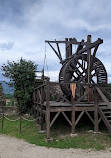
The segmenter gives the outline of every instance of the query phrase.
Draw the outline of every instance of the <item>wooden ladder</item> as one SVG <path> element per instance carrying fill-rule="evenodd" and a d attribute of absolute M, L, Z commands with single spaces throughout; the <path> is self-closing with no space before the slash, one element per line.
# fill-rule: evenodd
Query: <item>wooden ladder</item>
<path fill-rule="evenodd" d="M 106 126 L 108 130 L 110 135 L 111 135 L 111 104 L 102 91 L 99 87 L 96 87 L 97 91 L 101 97 L 102 99 L 105 103 L 104 105 L 99 105 L 98 107 L 98 111 L 101 118 Z"/>

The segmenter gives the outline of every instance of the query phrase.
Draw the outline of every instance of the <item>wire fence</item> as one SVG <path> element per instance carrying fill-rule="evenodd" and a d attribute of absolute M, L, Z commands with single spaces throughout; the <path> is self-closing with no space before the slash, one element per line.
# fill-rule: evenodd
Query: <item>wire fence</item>
<path fill-rule="evenodd" d="M 6 116 L 3 114 L 0 118 L 2 121 L 1 126 L 2 124 L 2 132 L 4 129 L 4 119 L 6 119 L 8 121 L 13 122 L 20 121 L 20 130 L 19 128 L 21 134 L 22 124 L 22 120 L 24 120 L 30 122 L 36 121 L 41 117 L 39 116 L 38 118 L 34 119 L 30 120 L 32 119 L 28 119 L 20 115 L 17 119 L 11 119 Z"/>

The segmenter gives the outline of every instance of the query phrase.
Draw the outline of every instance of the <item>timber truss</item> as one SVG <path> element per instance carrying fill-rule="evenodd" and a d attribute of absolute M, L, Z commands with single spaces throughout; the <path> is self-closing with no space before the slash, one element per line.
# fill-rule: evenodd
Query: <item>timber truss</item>
<path fill-rule="evenodd" d="M 50 88 L 51 84 L 60 84 L 58 83 L 49 83 L 49 80 L 47 80 L 46 83 L 45 83 L 34 89 L 34 107 L 35 117 L 39 118 L 39 119 L 37 123 L 39 123 L 42 131 L 44 128 L 44 122 L 46 122 L 46 131 L 47 139 L 50 139 L 50 129 L 60 114 L 62 114 L 67 121 L 71 127 L 71 133 L 73 133 L 73 135 L 76 131 L 75 129 L 80 120 L 81 119 L 82 119 L 83 114 L 86 114 L 91 121 L 94 125 L 94 131 L 97 132 L 98 132 L 99 123 L 103 120 L 111 136 L 111 103 L 109 100 L 110 97 L 111 100 L 111 96 L 109 92 L 108 92 L 111 87 L 104 86 L 106 87 L 101 87 L 96 84 L 92 85 L 87 84 L 81 84 L 81 86 L 85 86 L 89 87 L 88 91 L 85 92 L 83 96 L 81 96 L 78 100 L 74 101 L 73 100 L 71 101 L 67 100 L 64 96 L 63 99 L 67 101 L 66 102 L 62 102 L 50 101 Z M 93 100 L 91 101 L 89 101 L 89 97 L 93 94 Z M 56 115 L 52 118 L 50 117 L 52 112 L 53 113 Z M 70 112 L 70 116 L 66 114 L 68 113 L 66 112 Z M 76 112 L 80 113 L 79 114 L 77 117 Z M 107 92 L 109 97 L 109 98 L 105 97 L 107 96 Z"/>

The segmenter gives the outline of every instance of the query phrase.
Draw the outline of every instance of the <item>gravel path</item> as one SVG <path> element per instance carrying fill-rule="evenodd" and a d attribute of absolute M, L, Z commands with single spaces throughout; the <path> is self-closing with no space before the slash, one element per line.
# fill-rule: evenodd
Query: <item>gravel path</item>
<path fill-rule="evenodd" d="M 96 151 L 90 150 L 72 149 L 59 149 L 49 148 L 49 149 L 45 147 L 41 147 L 34 145 L 28 143 L 23 141 L 24 140 L 19 140 L 15 138 L 10 137 L 2 135 L 0 135 L 0 158 L 111 158 L 111 149 L 110 149 L 106 151 Z"/>

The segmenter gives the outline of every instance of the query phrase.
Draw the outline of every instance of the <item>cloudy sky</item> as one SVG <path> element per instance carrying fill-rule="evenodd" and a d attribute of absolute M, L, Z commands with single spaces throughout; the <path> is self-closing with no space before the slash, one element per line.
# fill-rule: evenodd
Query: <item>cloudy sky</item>
<path fill-rule="evenodd" d="M 105 1 L 107 0 L 0 0 L 0 66 L 8 60 L 13 61 L 19 60 L 22 56 L 25 59 L 30 59 L 40 66 L 38 66 L 38 70 L 41 70 L 43 67 L 45 51 L 45 40 L 57 39 L 62 40 L 67 37 L 71 38 L 75 37 L 79 40 L 84 39 L 86 40 L 88 34 L 92 34 L 92 41 L 94 41 L 98 38 L 103 38 L 104 42 L 99 48 L 98 53 L 97 51 L 97 56 L 104 64 L 108 73 L 109 78 L 109 82 L 111 82 L 111 66 L 110 62 L 111 58 L 111 15 L 110 17 L 111 11 L 111 0 Z M 58 73 L 61 66 L 58 59 L 54 53 L 48 45 L 46 45 L 47 65 L 48 63 L 49 74 L 52 80 L 58 80 Z M 1 80 L 4 78 L 0 75 Z M 65 52 L 62 52 L 63 57 Z"/>

